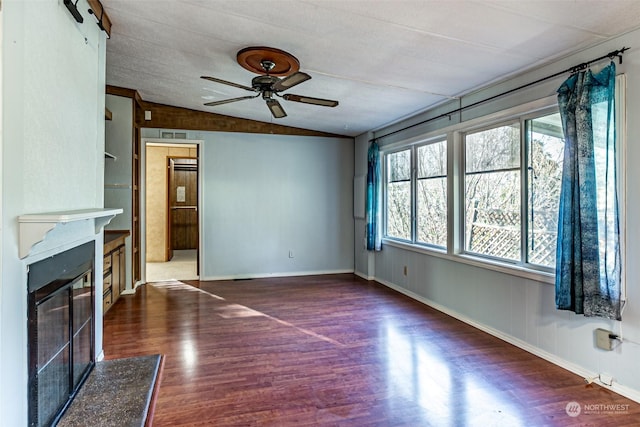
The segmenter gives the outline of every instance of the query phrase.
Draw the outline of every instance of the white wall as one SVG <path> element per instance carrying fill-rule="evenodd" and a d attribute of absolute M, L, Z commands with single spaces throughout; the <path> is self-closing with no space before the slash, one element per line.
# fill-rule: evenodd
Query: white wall
<path fill-rule="evenodd" d="M 377 280 L 552 361 L 582 375 L 609 374 L 616 378 L 613 389 L 640 402 L 640 308 L 640 266 L 635 260 L 640 252 L 640 200 L 634 190 L 626 195 L 627 211 L 627 293 L 629 302 L 621 322 L 589 318 L 555 309 L 554 289 L 552 285 L 387 245 L 375 256 L 375 260 L 361 256 L 356 265 L 359 274 L 366 276 L 372 267 Z M 618 66 L 618 71 L 627 74 L 628 84 L 627 98 L 628 134 L 627 162 L 630 166 L 626 177 L 630 190 L 640 179 L 640 168 L 632 166 L 640 163 L 640 145 L 636 143 L 640 135 L 640 121 L 632 119 L 640 113 L 640 50 L 633 48 L 640 45 L 640 30 L 615 40 L 475 94 L 462 101 L 463 105 L 529 82 L 603 55 L 624 46 L 632 47 L 624 56 L 624 63 Z M 565 76 L 464 113 L 463 121 L 489 114 L 513 106 L 554 95 Z M 627 342 L 610 352 L 595 348 L 593 334 L 594 328 L 603 327 L 619 333 L 621 325 Z M 383 139 L 383 144 L 395 142 L 456 122 L 459 118 L 454 115 L 453 119 L 429 124 Z M 437 114 L 433 112 L 427 112 L 396 126 L 375 132 L 380 135 Z M 366 161 L 360 148 L 356 162 L 356 168 Z M 406 264 L 409 274 L 405 277 L 401 271 Z M 356 235 L 356 250 L 361 243 Z M 455 106 L 445 106 L 441 111 Z"/>
<path fill-rule="evenodd" d="M 104 207 L 123 208 L 123 214 L 116 216 L 106 228 L 113 230 L 131 230 L 132 224 L 132 160 L 133 138 L 133 99 L 124 97 L 111 95 L 106 95 L 106 106 L 112 113 L 113 119 L 105 122 L 105 150 L 111 154 L 115 155 L 117 159 L 104 159 Z"/>
<path fill-rule="evenodd" d="M 104 230 L 132 230 L 132 162 L 133 140 L 133 99 L 112 95 L 106 95 L 105 100 L 106 107 L 112 112 L 112 120 L 105 122 L 105 150 L 116 156 L 116 160 L 112 159 L 105 159 L 104 164 L 105 169 L 104 176 L 104 206 L 108 208 L 123 208 L 123 213 L 117 216 L 106 226 Z M 132 289 L 131 235 L 125 238 L 126 264 L 126 289 Z"/>
<path fill-rule="evenodd" d="M 188 138 L 203 140 L 200 149 L 200 171 L 203 175 L 203 206 L 201 230 L 201 278 L 205 280 L 342 272 L 353 271 L 354 260 L 353 249 L 353 141 L 349 139 L 210 132 L 188 132 Z M 158 130 L 143 129 L 143 137 L 158 137 Z M 289 258 L 289 251 L 293 251 L 293 258 Z"/>
<path fill-rule="evenodd" d="M 84 16 L 85 24 L 78 25 L 60 0 L 33 1 L 5 0 L 2 4 L 2 55 L 2 122 L 3 157 L 2 162 L 2 264 L 0 288 L 0 385 L 0 410 L 3 425 L 20 426 L 27 424 L 27 311 L 26 266 L 30 260 L 19 260 L 17 216 L 30 213 L 103 207 L 103 190 L 105 47 L 106 37 L 94 23 L 95 18 L 86 13 L 88 6 L 84 0 L 78 5 Z M 101 351 L 101 328 L 96 332 L 97 352 Z"/>
<path fill-rule="evenodd" d="M 373 280 L 375 273 L 374 253 L 366 250 L 366 218 L 355 218 L 354 223 L 355 240 L 354 243 L 354 267 L 357 274 L 368 280 Z M 354 164 L 355 176 L 366 176 L 368 167 L 368 149 L 369 145 L 368 141 L 372 137 L 371 133 L 358 136 L 355 140 L 354 144 L 355 166 Z M 366 208 L 366 186 L 365 188 L 365 210 Z"/>

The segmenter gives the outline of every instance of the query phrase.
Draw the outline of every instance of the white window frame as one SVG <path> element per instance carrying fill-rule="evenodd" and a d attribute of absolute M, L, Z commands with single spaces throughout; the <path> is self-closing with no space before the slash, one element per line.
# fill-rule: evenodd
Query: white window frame
<path fill-rule="evenodd" d="M 517 119 L 523 121 L 550 114 L 558 109 L 556 96 L 550 96 L 482 117 L 477 118 L 404 140 L 382 145 L 380 152 L 384 159 L 383 166 L 383 210 L 384 231 L 383 244 L 411 251 L 525 278 L 551 284 L 555 283 L 555 270 L 547 267 L 524 263 L 516 263 L 465 253 L 464 248 L 464 183 L 465 175 L 464 152 L 464 133 L 491 127 Z M 447 140 L 447 183 L 448 191 L 447 204 L 447 249 L 415 242 L 415 224 L 412 228 L 412 242 L 388 237 L 386 233 L 387 219 L 386 154 L 422 144 Z M 620 234 L 620 244 L 622 267 L 622 299 L 626 300 L 626 210 L 626 152 L 627 148 L 626 103 L 626 76 L 618 75 L 616 82 L 617 139 Z M 527 162 L 525 150 L 521 150 L 521 168 L 526 168 Z M 521 223 L 526 226 L 527 220 L 525 204 Z M 523 250 L 526 251 L 527 239 L 521 239 Z M 415 175 L 412 175 L 412 186 L 415 186 Z M 526 178 L 521 180 L 523 186 L 526 186 Z M 521 139 L 526 136 L 521 131 Z M 415 162 L 415 153 L 411 162 Z M 416 203 L 414 198 L 412 205 Z"/>
<path fill-rule="evenodd" d="M 449 215 L 449 209 L 448 209 L 450 193 L 449 189 L 450 185 L 449 174 L 449 145 L 446 137 L 435 138 L 425 142 L 414 145 L 413 159 L 414 163 L 414 172 L 413 176 L 414 190 L 413 198 L 414 210 L 414 218 L 413 216 L 414 230 L 413 241 L 417 244 L 426 246 L 435 249 L 445 251 L 447 250 L 449 239 L 449 223 L 448 219 Z M 446 188 L 447 206 L 445 210 L 445 215 L 447 219 L 446 230 L 447 239 L 444 246 L 419 240 L 418 219 L 418 184 L 419 180 L 424 179 L 426 180 L 445 178 Z M 443 143 L 445 144 L 446 154 L 445 164 L 446 174 L 443 176 L 433 176 L 421 178 L 418 177 L 418 150 L 422 147 Z"/>
<path fill-rule="evenodd" d="M 462 174 L 460 178 L 461 192 L 461 207 L 459 228 L 461 238 L 459 254 L 463 254 L 470 257 L 481 259 L 487 259 L 491 261 L 513 265 L 524 269 L 551 273 L 555 273 L 555 268 L 538 264 L 530 263 L 528 259 L 529 235 L 528 231 L 529 193 L 529 182 L 528 173 L 530 141 L 528 139 L 526 122 L 559 112 L 557 105 L 513 117 L 511 117 L 484 126 L 471 128 L 460 132 L 461 138 Z M 466 148 L 465 137 L 469 134 L 511 125 L 519 123 L 519 142 L 520 156 L 518 169 L 520 178 L 520 203 L 519 207 L 520 213 L 520 260 L 514 260 L 465 250 L 466 243 L 464 239 L 466 235 L 465 213 L 464 208 L 467 203 L 464 199 L 466 178 Z"/>
<path fill-rule="evenodd" d="M 419 141 L 405 145 L 394 145 L 394 148 L 381 150 L 381 155 L 383 160 L 382 171 L 382 176 L 384 177 L 383 188 L 383 240 L 390 242 L 392 241 L 430 249 L 432 250 L 446 253 L 448 248 L 425 242 L 418 241 L 417 235 L 417 152 L 419 147 L 444 142 L 447 146 L 447 197 L 448 201 L 450 197 L 449 160 L 449 146 L 446 136 L 440 135 L 426 139 L 420 139 Z M 410 151 L 410 200 L 411 222 L 410 239 L 405 239 L 398 237 L 388 235 L 388 193 L 387 189 L 388 181 L 388 156 L 406 150 Z M 447 241 L 449 241 L 449 226 L 447 226 Z M 449 209 L 447 209 L 447 218 L 449 218 Z"/>
<path fill-rule="evenodd" d="M 465 250 L 466 244 L 465 238 L 466 234 L 466 212 L 465 208 L 466 204 L 465 196 L 466 192 L 466 180 L 467 176 L 466 167 L 466 135 L 515 124 L 519 124 L 519 144 L 520 152 L 519 159 L 520 185 L 520 234 L 521 260 L 522 258 L 522 235 L 523 231 L 522 202 L 524 196 L 523 189 L 525 185 L 523 175 L 523 163 L 524 159 L 523 152 L 524 144 L 523 131 L 524 119 L 517 117 L 512 117 L 507 119 L 480 127 L 471 128 L 460 132 L 461 147 L 460 151 L 462 167 L 460 180 L 459 180 L 461 188 L 460 222 L 457 226 L 460 228 L 461 244 L 459 253 L 478 258 L 484 258 L 495 261 L 518 265 L 525 265 L 520 261 L 512 260 Z"/>
<path fill-rule="evenodd" d="M 414 243 L 413 235 L 414 236 L 415 215 L 414 208 L 414 187 L 415 187 L 413 175 L 414 175 L 414 165 L 413 146 L 402 146 L 395 149 L 381 153 L 382 158 L 384 159 L 382 167 L 382 176 L 384 177 L 383 188 L 383 227 L 383 235 L 385 239 L 389 239 L 407 243 Z M 410 239 L 406 239 L 396 236 L 388 236 L 388 213 L 389 201 L 388 197 L 389 193 L 387 188 L 389 183 L 388 178 L 388 156 L 407 150 L 410 152 L 410 208 L 411 214 Z"/>

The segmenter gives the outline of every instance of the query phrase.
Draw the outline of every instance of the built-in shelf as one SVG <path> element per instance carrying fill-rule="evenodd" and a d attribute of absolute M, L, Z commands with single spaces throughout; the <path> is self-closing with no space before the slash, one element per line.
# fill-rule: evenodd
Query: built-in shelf
<path fill-rule="evenodd" d="M 33 246 L 38 243 L 46 239 L 47 234 L 60 224 L 64 224 L 72 222 L 88 220 L 93 220 L 96 235 L 118 214 L 122 213 L 124 209 L 118 208 L 100 208 L 98 209 L 89 209 L 46 213 L 22 215 L 18 217 L 20 242 L 19 243 L 19 254 L 20 258 L 24 258 L 30 253 Z"/>
<path fill-rule="evenodd" d="M 124 189 L 129 190 L 132 188 L 131 184 L 105 184 L 104 187 L 106 189 Z"/>
<path fill-rule="evenodd" d="M 114 161 L 117 160 L 117 157 L 114 155 L 110 153 L 105 151 L 104 154 L 105 158 L 108 158 L 114 160 Z"/>

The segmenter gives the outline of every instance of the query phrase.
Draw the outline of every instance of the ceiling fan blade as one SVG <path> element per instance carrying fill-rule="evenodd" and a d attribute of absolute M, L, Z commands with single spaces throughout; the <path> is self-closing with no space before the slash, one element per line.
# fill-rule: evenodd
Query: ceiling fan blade
<path fill-rule="evenodd" d="M 299 84 L 312 78 L 311 76 L 305 73 L 301 72 L 296 72 L 278 81 L 272 85 L 272 89 L 277 92 L 279 91 L 283 91 Z"/>
<path fill-rule="evenodd" d="M 282 118 L 287 116 L 286 112 L 284 110 L 278 101 L 274 99 L 268 99 L 267 98 L 266 103 L 272 114 L 274 118 Z"/>
<path fill-rule="evenodd" d="M 208 80 L 214 82 L 223 84 L 239 88 L 254 92 L 258 90 L 251 87 L 220 79 L 214 77 L 206 76 L 201 76 L 202 79 Z"/>
<path fill-rule="evenodd" d="M 259 95 L 241 97 L 228 99 L 224 100 L 210 102 L 203 104 L 206 106 L 214 106 L 226 104 L 247 99 L 252 99 L 260 95 L 258 94 Z"/>
<path fill-rule="evenodd" d="M 316 98 L 305 96 L 290 94 L 286 94 L 282 96 L 285 100 L 322 106 L 333 107 L 337 106 L 339 103 L 338 101 L 325 99 Z"/>

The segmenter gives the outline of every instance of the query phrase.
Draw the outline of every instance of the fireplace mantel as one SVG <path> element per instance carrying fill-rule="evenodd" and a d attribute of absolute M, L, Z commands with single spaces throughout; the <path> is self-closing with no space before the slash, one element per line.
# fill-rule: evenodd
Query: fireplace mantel
<path fill-rule="evenodd" d="M 122 213 L 124 209 L 118 208 L 101 208 L 99 209 L 89 209 L 22 215 L 18 217 L 19 227 L 19 255 L 21 259 L 29 255 L 34 245 L 46 239 L 47 234 L 59 225 L 78 221 L 93 220 L 96 235 L 118 214 Z"/>

